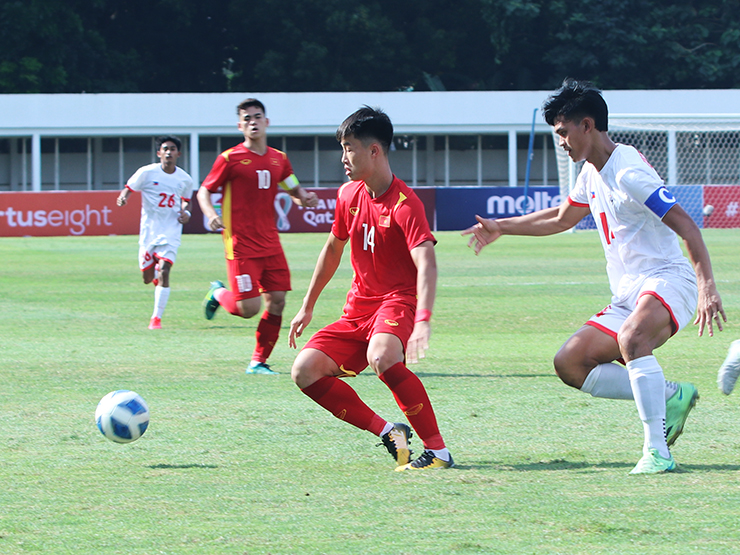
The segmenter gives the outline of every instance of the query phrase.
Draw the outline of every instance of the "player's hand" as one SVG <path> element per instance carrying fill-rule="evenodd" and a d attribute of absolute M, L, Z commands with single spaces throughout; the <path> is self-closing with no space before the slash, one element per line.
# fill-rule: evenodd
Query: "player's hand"
<path fill-rule="evenodd" d="M 289 346 L 292 348 L 297 348 L 296 338 L 301 336 L 303 332 L 309 324 L 312 319 L 312 311 L 307 310 L 302 307 L 291 322 L 289 334 Z"/>
<path fill-rule="evenodd" d="M 306 192 L 306 193 L 301 203 L 302 206 L 312 208 L 318 206 L 318 202 L 319 200 L 318 195 L 314 192 Z"/>
<path fill-rule="evenodd" d="M 216 215 L 209 219 L 209 228 L 213 231 L 218 231 L 225 228 L 223 224 L 223 222 L 220 216 Z"/>
<path fill-rule="evenodd" d="M 124 196 L 119 196 L 118 198 L 117 196 L 116 202 L 117 206 L 122 207 L 120 206 L 125 206 L 127 202 L 127 198 L 123 197 Z"/>
<path fill-rule="evenodd" d="M 412 333 L 407 343 L 406 354 L 407 361 L 410 363 L 416 363 L 425 358 L 425 354 L 429 347 L 429 339 L 431 335 L 431 326 L 429 321 L 420 321 L 415 323 Z"/>
<path fill-rule="evenodd" d="M 476 214 L 476 219 L 478 223 L 462 231 L 460 235 L 472 235 L 467 245 L 473 248 L 476 255 L 479 254 L 483 247 L 498 239 L 502 234 L 499 223 L 494 219 L 485 219 Z"/>
<path fill-rule="evenodd" d="M 715 322 L 719 331 L 723 331 L 723 322 L 727 322 L 727 318 L 723 308 L 721 299 L 714 285 L 700 288 L 697 306 L 697 313 L 694 325 L 699 325 L 698 336 L 702 336 L 706 326 L 709 336 L 713 337 L 713 321 Z"/>
<path fill-rule="evenodd" d="M 179 223 L 184 224 L 188 223 L 191 217 L 191 213 L 187 210 L 180 210 L 179 212 L 178 221 Z"/>

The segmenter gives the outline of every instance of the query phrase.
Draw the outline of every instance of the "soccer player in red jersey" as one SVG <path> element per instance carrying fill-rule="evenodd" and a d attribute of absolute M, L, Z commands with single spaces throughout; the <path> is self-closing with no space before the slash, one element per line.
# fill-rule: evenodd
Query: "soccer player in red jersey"
<path fill-rule="evenodd" d="M 197 198 L 212 231 L 222 230 L 226 258 L 229 289 L 220 281 L 214 281 L 204 300 L 205 318 L 212 319 L 218 307 L 222 306 L 230 313 L 243 318 L 251 318 L 260 312 L 262 298 L 265 305 L 256 333 L 256 347 L 246 372 L 254 374 L 276 374 L 266 363 L 278 339 L 287 290 L 291 289 L 289 268 L 280 242 L 276 223 L 274 203 L 279 187 L 293 197 L 294 202 L 306 207 L 317 206 L 318 200 L 316 193 L 305 191 L 299 184 L 286 154 L 268 146 L 266 132 L 269 124 L 264 105 L 258 100 L 250 98 L 239 104 L 236 111 L 239 117 L 238 127 L 244 135 L 244 142 L 221 153 L 198 191 Z M 221 216 L 215 210 L 211 197 L 216 192 L 222 193 Z"/>
<path fill-rule="evenodd" d="M 292 348 L 311 320 L 318 297 L 338 268 L 345 245 L 350 241 L 354 276 L 342 317 L 313 335 L 298 355 L 292 369 L 292 377 L 302 392 L 340 419 L 377 435 L 396 461 L 397 471 L 452 467 L 454 463 L 439 431 L 433 409 L 423 384 L 406 366 L 405 361 L 416 362 L 425 355 L 431 331 L 430 321 L 436 289 L 437 270 L 434 249 L 435 240 L 427 222 L 422 202 L 406 184 L 394 176 L 389 165 L 388 153 L 393 137 L 393 126 L 387 114 L 366 106 L 347 118 L 336 132 L 343 149 L 342 162 L 349 181 L 339 189 L 332 230 L 320 255 L 302 307 L 291 323 L 289 341 Z M 413 434 L 407 424 L 387 422 L 366 405 L 346 382 L 338 378 L 355 376 L 369 365 L 388 387 L 424 445 L 424 453 L 412 462 L 408 442 Z"/>

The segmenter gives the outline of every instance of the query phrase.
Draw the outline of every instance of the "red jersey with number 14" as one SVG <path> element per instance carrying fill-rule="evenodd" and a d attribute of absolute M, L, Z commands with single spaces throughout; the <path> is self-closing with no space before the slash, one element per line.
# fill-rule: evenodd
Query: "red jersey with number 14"
<path fill-rule="evenodd" d="M 224 226 L 223 237 L 227 259 L 242 258 L 254 258 L 271 256 L 282 252 L 276 223 L 275 200 L 279 186 L 287 190 L 293 189 L 299 185 L 286 154 L 269 146 L 265 155 L 255 154 L 242 143 L 225 151 L 218 156 L 202 186 L 213 192 L 222 191 L 221 215 Z"/>
<path fill-rule="evenodd" d="M 436 242 L 430 230 L 422 202 L 411 188 L 395 176 L 389 189 L 377 198 L 372 198 L 363 181 L 353 181 L 346 183 L 339 189 L 332 232 L 340 240 L 350 239 L 351 261 L 354 272 L 352 287 L 348 299 L 378 299 L 396 295 L 416 296 L 417 269 L 410 255 L 411 250 L 426 241 Z"/>

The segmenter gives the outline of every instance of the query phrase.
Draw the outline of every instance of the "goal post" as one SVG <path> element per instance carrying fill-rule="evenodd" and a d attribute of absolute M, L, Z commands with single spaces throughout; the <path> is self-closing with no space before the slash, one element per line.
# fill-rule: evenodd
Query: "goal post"
<path fill-rule="evenodd" d="M 617 143 L 628 144 L 638 149 L 656 170 L 681 205 L 702 228 L 740 228 L 740 113 L 721 116 L 654 116 L 610 116 L 609 135 Z M 560 193 L 565 196 L 571 191 L 581 164 L 574 164 L 558 145 L 558 137 L 553 133 L 557 162 Z M 586 218 L 578 224 L 577 229 L 589 229 L 595 227 L 593 220 Z"/>

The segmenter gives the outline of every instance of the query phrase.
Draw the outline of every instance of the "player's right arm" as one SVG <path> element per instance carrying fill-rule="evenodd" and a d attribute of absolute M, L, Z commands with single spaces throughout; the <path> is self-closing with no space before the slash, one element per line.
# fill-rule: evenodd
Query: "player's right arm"
<path fill-rule="evenodd" d="M 216 211 L 211 200 L 211 191 L 202 185 L 197 192 L 197 198 L 202 212 L 207 219 L 209 226 L 212 231 L 217 231 L 224 228 L 224 226 L 221 218 Z"/>
<path fill-rule="evenodd" d="M 296 349 L 296 338 L 300 337 L 311 321 L 315 305 L 321 293 L 333 276 L 339 266 L 347 239 L 341 240 L 331 232 L 318 258 L 314 272 L 301 308 L 291 323 L 289 337 L 289 346 Z"/>
<path fill-rule="evenodd" d="M 119 194 L 115 203 L 119 206 L 125 206 L 130 195 L 132 191 L 128 187 L 124 187 Z"/>
<path fill-rule="evenodd" d="M 515 217 L 498 219 L 488 219 L 475 215 L 478 223 L 462 231 L 461 235 L 472 235 L 468 244 L 477 254 L 487 245 L 504 235 L 546 236 L 562 232 L 574 227 L 581 219 L 590 213 L 588 206 L 577 205 L 566 201 L 558 207 L 554 207 Z"/>

